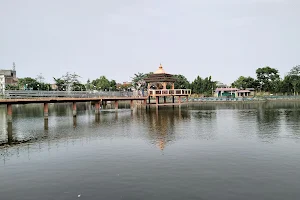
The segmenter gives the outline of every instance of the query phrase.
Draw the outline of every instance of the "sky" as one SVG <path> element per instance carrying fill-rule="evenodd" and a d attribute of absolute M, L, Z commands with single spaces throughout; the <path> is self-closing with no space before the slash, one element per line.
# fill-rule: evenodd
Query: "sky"
<path fill-rule="evenodd" d="M 60 77 L 68 72 L 80 74 L 82 82 L 98 78 L 103 75 L 118 82 L 130 81 L 136 72 L 146 73 L 157 70 L 161 62 L 167 73 L 184 75 L 189 81 L 193 81 L 197 76 L 203 77 L 212 76 L 212 79 L 229 84 L 241 76 L 250 76 L 255 77 L 255 70 L 260 67 L 268 66 L 278 69 L 282 77 L 293 67 L 300 64 L 300 0 L 108 0 L 4 0 L 0 0 L 0 69 L 10 69 L 15 61 L 18 78 L 31 77 L 36 78 L 41 72 L 47 82 L 53 82 L 53 77 Z"/>

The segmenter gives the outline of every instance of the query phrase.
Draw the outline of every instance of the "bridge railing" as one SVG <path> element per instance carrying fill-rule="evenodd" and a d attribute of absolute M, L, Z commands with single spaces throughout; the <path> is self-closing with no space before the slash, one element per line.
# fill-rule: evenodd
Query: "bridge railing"
<path fill-rule="evenodd" d="M 9 90 L 5 91 L 4 96 L 6 98 L 28 98 L 49 97 L 63 97 L 82 98 L 103 97 L 132 97 L 137 95 L 133 92 L 123 91 L 52 91 L 24 90 Z"/>
<path fill-rule="evenodd" d="M 155 96 L 168 95 L 172 95 L 174 96 L 179 95 L 177 96 L 184 95 L 191 95 L 191 89 L 151 89 L 148 91 L 150 96 Z"/>

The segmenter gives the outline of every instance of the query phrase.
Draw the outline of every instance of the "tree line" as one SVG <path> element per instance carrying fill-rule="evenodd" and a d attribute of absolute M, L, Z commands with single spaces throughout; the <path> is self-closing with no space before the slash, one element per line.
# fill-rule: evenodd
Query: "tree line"
<path fill-rule="evenodd" d="M 232 83 L 232 87 L 235 87 L 239 89 L 254 88 L 256 91 L 261 92 L 266 92 L 278 94 L 278 93 L 287 94 L 289 95 L 292 94 L 296 95 L 300 90 L 300 65 L 298 65 L 294 67 L 283 77 L 285 78 L 281 79 L 279 73 L 280 72 L 276 69 L 268 66 L 262 68 L 258 68 L 256 71 L 256 78 L 240 76 L 237 80 Z"/>
<path fill-rule="evenodd" d="M 105 76 L 101 76 L 93 80 L 88 79 L 86 83 L 81 83 L 79 79 L 81 78 L 78 74 L 66 72 L 66 74 L 58 78 L 53 77 L 54 87 L 49 83 L 44 83 L 44 77 L 40 74 L 35 78 L 27 77 L 18 79 L 18 83 L 13 85 L 6 85 L 6 90 L 47 90 L 70 91 L 82 91 L 91 90 L 112 91 L 138 89 L 136 90 L 146 89 L 146 82 L 143 80 L 153 72 L 145 73 L 138 73 L 133 75 L 132 80 L 130 84 L 117 84 L 115 80 L 110 80 Z M 250 77 L 240 76 L 229 86 L 241 89 L 254 88 L 255 91 L 261 92 L 293 94 L 300 92 L 300 64 L 294 67 L 281 79 L 278 70 L 268 66 L 256 69 L 256 77 Z M 193 94 L 201 94 L 205 96 L 209 96 L 213 95 L 213 91 L 216 89 L 218 81 L 213 80 L 211 76 L 203 78 L 198 75 L 193 81 L 189 82 L 185 76 L 181 74 L 177 74 L 173 76 L 177 79 L 174 84 L 176 89 L 191 89 Z"/>

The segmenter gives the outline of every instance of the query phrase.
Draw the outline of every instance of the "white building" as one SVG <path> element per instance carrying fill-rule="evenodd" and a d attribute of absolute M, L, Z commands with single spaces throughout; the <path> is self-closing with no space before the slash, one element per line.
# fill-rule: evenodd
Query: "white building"
<path fill-rule="evenodd" d="M 0 95 L 3 95 L 5 90 L 5 75 L 4 74 L 0 74 Z"/>

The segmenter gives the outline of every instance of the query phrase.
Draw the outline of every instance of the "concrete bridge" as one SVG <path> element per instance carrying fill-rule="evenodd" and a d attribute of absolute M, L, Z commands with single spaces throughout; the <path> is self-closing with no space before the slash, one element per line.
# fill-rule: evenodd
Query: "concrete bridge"
<path fill-rule="evenodd" d="M 183 103 L 181 98 L 186 96 L 186 102 L 188 101 L 188 97 L 190 94 L 190 90 L 181 89 L 177 90 L 172 89 L 170 90 L 162 89 L 164 90 L 149 90 L 149 96 L 146 92 L 145 94 L 130 92 L 125 91 L 109 92 L 73 91 L 68 92 L 62 91 L 28 91 L 24 90 L 14 91 L 6 91 L 5 94 L 4 99 L 0 99 L 0 105 L 6 105 L 7 109 L 7 125 L 8 135 L 11 136 L 12 134 L 12 119 L 13 111 L 12 106 L 15 104 L 39 104 L 43 105 L 44 117 L 44 125 L 45 129 L 48 129 L 48 111 L 49 103 L 62 103 L 67 102 L 71 103 L 73 112 L 73 119 L 76 123 L 77 110 L 76 103 L 79 102 L 91 102 L 94 104 L 95 114 L 96 120 L 99 116 L 100 112 L 100 108 L 106 106 L 108 102 L 114 104 L 115 111 L 118 109 L 118 105 L 120 101 L 125 101 L 130 102 L 130 107 L 133 111 L 134 102 L 138 102 L 142 107 L 146 108 L 152 104 L 154 104 L 158 109 L 158 106 L 173 106 L 177 105 L 179 106 Z M 172 102 L 167 103 L 167 97 L 172 99 Z M 151 103 L 151 98 L 155 98 L 155 103 Z M 163 103 L 160 103 L 160 98 L 163 98 Z M 175 97 L 177 98 L 175 102 Z"/>
<path fill-rule="evenodd" d="M 4 98 L 12 99 L 13 98 L 27 98 L 48 97 L 62 97 L 83 98 L 88 98 L 104 96 L 105 97 L 127 97 L 138 96 L 138 92 L 122 91 L 49 91 L 29 90 L 6 90 L 4 94 Z M 147 93 L 143 95 L 147 96 Z"/>

